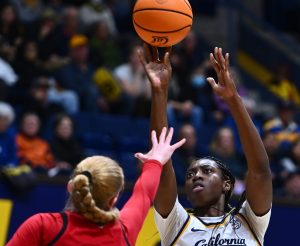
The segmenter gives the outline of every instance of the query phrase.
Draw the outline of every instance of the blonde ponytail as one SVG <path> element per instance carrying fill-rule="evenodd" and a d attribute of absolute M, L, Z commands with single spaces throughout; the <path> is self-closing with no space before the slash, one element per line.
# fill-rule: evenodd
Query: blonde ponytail
<path fill-rule="evenodd" d="M 124 177 L 122 169 L 116 162 L 109 158 L 102 156 L 96 156 L 87 158 L 80 163 L 79 163 L 74 172 L 73 185 L 73 190 L 71 194 L 72 203 L 78 212 L 88 219 L 95 223 L 105 224 L 113 221 L 118 218 L 119 211 L 115 208 L 108 210 L 108 203 L 114 196 L 118 195 L 124 184 Z"/>

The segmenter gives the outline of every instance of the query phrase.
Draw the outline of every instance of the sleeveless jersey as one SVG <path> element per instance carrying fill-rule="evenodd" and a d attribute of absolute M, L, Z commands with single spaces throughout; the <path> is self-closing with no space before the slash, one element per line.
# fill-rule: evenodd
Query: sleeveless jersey
<path fill-rule="evenodd" d="M 220 217 L 198 217 L 187 213 L 177 201 L 168 218 L 164 219 L 156 212 L 155 216 L 156 222 L 162 241 L 162 245 L 197 246 L 263 246 L 263 237 L 267 228 L 270 216 L 270 212 L 261 217 L 255 216 L 247 201 L 244 203 L 239 213 L 235 215 L 232 211 Z"/>

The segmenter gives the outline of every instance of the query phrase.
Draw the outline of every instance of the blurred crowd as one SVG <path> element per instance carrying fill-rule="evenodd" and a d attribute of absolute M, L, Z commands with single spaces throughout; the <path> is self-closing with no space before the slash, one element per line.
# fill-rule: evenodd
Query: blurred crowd
<path fill-rule="evenodd" d="M 40 0 L 12 0 L 1 1 L 0 8 L 0 167 L 28 165 L 36 172 L 45 173 L 51 177 L 61 174 L 69 174 L 73 168 L 87 153 L 84 145 L 74 130 L 76 123 L 73 116 L 83 113 L 142 118 L 148 118 L 150 114 L 151 89 L 138 57 L 138 50 L 142 44 L 134 32 L 131 22 L 131 10 L 134 2 L 129 0 L 88 0 L 84 1 Z M 173 162 L 179 185 L 184 185 L 186 168 L 192 159 L 207 155 L 212 155 L 224 161 L 229 167 L 237 179 L 235 194 L 239 194 L 243 191 L 246 165 L 236 127 L 227 107 L 220 99 L 213 94 L 211 88 L 206 82 L 206 77 L 216 77 L 207 59 L 212 47 L 207 46 L 195 32 L 191 31 L 185 40 L 174 47 L 171 58 L 173 73 L 169 94 L 168 115 L 170 125 L 175 127 L 177 138 L 185 137 L 188 141 L 174 156 Z M 275 196 L 285 196 L 300 197 L 300 128 L 295 119 L 296 108 L 300 101 L 296 87 L 289 87 L 285 93 L 278 87 L 288 79 L 274 73 L 274 78 L 271 82 L 280 99 L 276 105 L 270 105 L 263 100 L 258 93 L 247 88 L 244 84 L 237 68 L 232 67 L 232 72 L 239 92 L 262 138 L 268 153 L 273 174 Z"/>

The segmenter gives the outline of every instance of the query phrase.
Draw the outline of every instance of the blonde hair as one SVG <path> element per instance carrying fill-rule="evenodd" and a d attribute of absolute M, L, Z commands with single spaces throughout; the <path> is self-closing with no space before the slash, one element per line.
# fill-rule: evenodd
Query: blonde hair
<path fill-rule="evenodd" d="M 120 192 L 124 184 L 124 176 L 122 168 L 113 160 L 107 157 L 101 156 L 93 156 L 85 159 L 78 164 L 74 172 L 73 180 L 73 189 L 71 195 L 72 203 L 76 210 L 86 218 L 95 223 L 105 224 L 117 220 L 119 213 L 118 209 L 114 208 L 108 211 L 108 202 Z M 92 177 L 88 177 L 87 172 Z"/>

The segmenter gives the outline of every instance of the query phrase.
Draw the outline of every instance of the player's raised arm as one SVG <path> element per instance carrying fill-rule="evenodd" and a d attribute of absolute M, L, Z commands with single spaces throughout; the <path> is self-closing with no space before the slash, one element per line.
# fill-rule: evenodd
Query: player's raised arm
<path fill-rule="evenodd" d="M 271 206 L 272 198 L 272 180 L 268 157 L 260 137 L 240 97 L 237 92 L 234 82 L 229 71 L 229 54 L 227 53 L 224 58 L 222 53 L 222 49 L 216 47 L 213 54 L 210 54 L 210 60 L 218 76 L 218 80 L 217 84 L 213 78 L 208 78 L 208 81 L 215 93 L 224 99 L 228 105 L 231 113 L 237 125 L 239 134 L 247 161 L 248 169 L 246 183 L 246 197 L 252 209 L 256 215 L 262 215 L 268 212 Z"/>
<path fill-rule="evenodd" d="M 150 128 L 160 134 L 163 127 L 168 126 L 167 117 L 167 108 L 168 92 L 169 82 L 171 78 L 172 72 L 170 61 L 170 49 L 167 49 L 162 60 L 160 60 L 157 48 L 154 47 L 150 50 L 149 46 L 145 44 L 144 47 L 145 58 L 142 51 L 140 53 L 140 58 L 145 70 L 151 84 L 152 95 L 151 100 L 151 111 Z M 156 211 L 164 217 L 168 215 L 172 209 L 175 203 L 177 195 L 177 187 L 175 174 L 170 160 L 164 167 L 162 172 L 161 179 L 154 204 Z"/>

